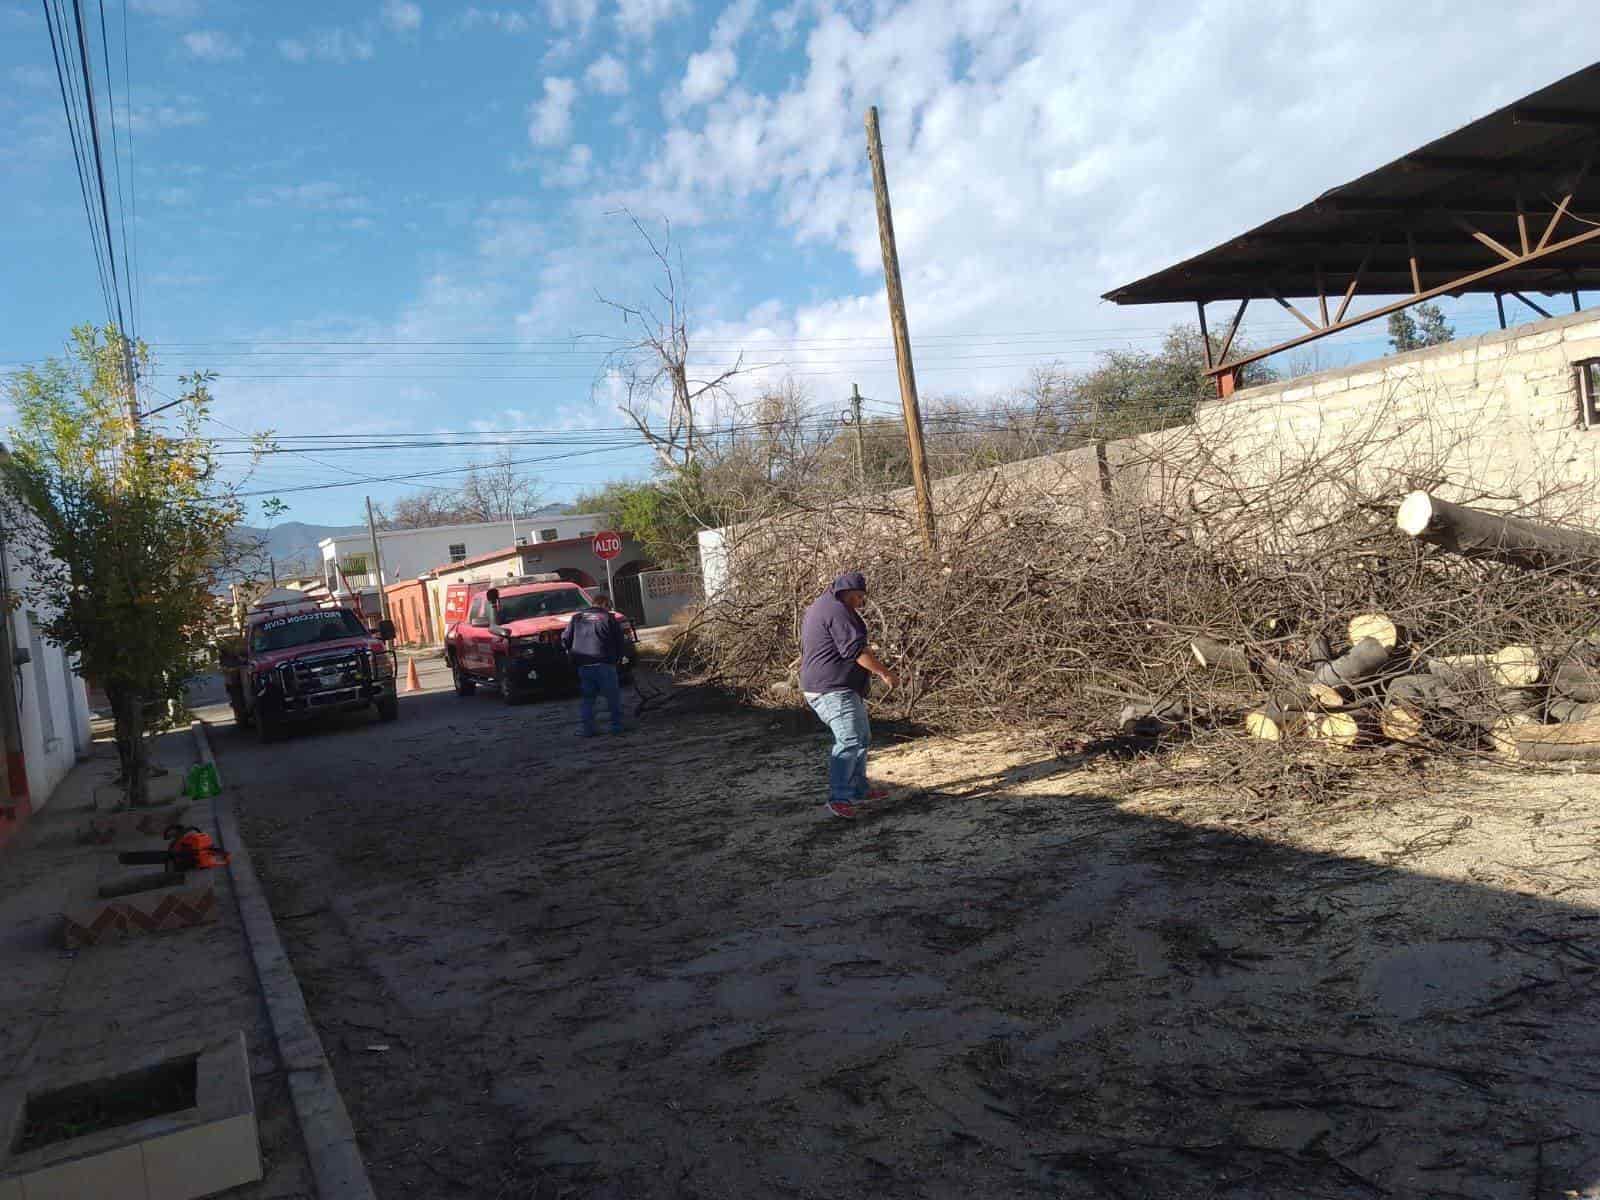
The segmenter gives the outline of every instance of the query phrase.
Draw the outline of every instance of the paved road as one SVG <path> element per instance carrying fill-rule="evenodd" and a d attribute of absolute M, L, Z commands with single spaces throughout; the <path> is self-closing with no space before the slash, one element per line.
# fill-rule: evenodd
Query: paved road
<path fill-rule="evenodd" d="M 1047 754 L 1005 769 L 981 761 L 981 741 L 911 743 L 884 757 L 883 770 L 941 780 L 932 790 L 903 793 L 855 824 L 819 817 L 820 736 L 813 725 L 730 708 L 692 689 L 664 693 L 625 737 L 576 743 L 572 698 L 508 708 L 492 695 L 456 698 L 429 662 L 426 693 L 404 697 L 399 723 L 349 717 L 267 748 L 227 729 L 214 742 L 382 1197 L 405 1197 L 1169 1197 L 1560 1196 L 1600 1181 L 1600 1101 L 1591 1069 L 1600 1048 L 1594 909 L 1415 872 L 1143 814 L 1094 789 L 1110 777 L 1066 774 Z M 1389 845 L 1415 847 L 1418 824 L 1407 817 Z"/>

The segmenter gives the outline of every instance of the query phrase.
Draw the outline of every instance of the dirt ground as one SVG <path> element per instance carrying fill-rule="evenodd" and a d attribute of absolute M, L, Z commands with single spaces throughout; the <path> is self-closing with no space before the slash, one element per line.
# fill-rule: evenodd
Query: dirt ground
<path fill-rule="evenodd" d="M 874 774 L 897 789 L 854 824 L 821 815 L 824 734 L 800 714 L 779 720 L 652 677 L 663 694 L 623 738 L 576 742 L 573 699 L 518 706 L 435 691 L 406 698 L 399 724 L 338 720 L 268 748 L 225 728 L 213 740 L 382 1197 L 1534 1197 L 1600 1196 L 1600 874 L 1597 776 L 1464 775 L 1422 797 L 1349 807 L 1295 836 L 1218 827 L 1208 795 L 1133 791 L 1115 768 L 1070 769 L 1047 748 L 999 735 L 894 743 L 875 758 Z"/>

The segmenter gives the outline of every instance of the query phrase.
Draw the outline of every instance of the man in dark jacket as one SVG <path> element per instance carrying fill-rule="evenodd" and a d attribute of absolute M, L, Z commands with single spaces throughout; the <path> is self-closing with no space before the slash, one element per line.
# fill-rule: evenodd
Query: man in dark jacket
<path fill-rule="evenodd" d="M 595 593 L 589 606 L 575 613 L 562 635 L 562 642 L 578 672 L 581 689 L 580 716 L 580 736 L 591 737 L 595 735 L 595 700 L 598 695 L 605 696 L 613 734 L 623 732 L 622 707 L 618 669 L 627 648 L 626 632 L 610 609 L 610 597 L 604 593 Z"/>
<path fill-rule="evenodd" d="M 866 771 L 870 734 L 866 701 L 871 675 L 876 675 L 892 688 L 899 681 L 869 647 L 866 626 L 859 613 L 866 600 L 867 586 L 863 573 L 851 571 L 836 578 L 827 591 L 809 606 L 802 619 L 800 684 L 808 704 L 835 736 L 830 756 L 828 813 L 849 819 L 857 816 L 856 805 L 869 797 Z"/>

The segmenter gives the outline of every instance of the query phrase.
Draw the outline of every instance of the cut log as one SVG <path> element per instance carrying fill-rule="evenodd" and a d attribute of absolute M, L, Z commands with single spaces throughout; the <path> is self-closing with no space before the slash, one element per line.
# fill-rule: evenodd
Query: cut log
<path fill-rule="evenodd" d="M 1542 701 L 1536 691 L 1499 689 L 1487 673 L 1443 675 L 1433 673 L 1398 677 L 1390 681 L 1386 690 L 1386 703 L 1379 719 L 1384 735 L 1396 741 L 1415 741 L 1426 734 L 1445 740 L 1459 740 L 1497 729 L 1505 718 L 1524 716 L 1530 721 Z"/>
<path fill-rule="evenodd" d="M 1367 739 L 1374 726 L 1372 721 L 1363 714 L 1352 712 L 1309 713 L 1306 718 L 1306 735 L 1310 737 L 1335 746 L 1344 747 L 1354 746 Z"/>
<path fill-rule="evenodd" d="M 1337 688 L 1353 687 L 1379 673 L 1388 664 L 1389 650 L 1375 638 L 1364 638 L 1343 655 L 1318 667 L 1313 674 L 1313 682 Z"/>
<path fill-rule="evenodd" d="M 1243 647 L 1224 643 L 1208 637 L 1201 636 L 1192 640 L 1190 644 L 1192 653 L 1199 665 L 1205 668 L 1244 675 L 1254 675 L 1249 655 Z"/>
<path fill-rule="evenodd" d="M 1306 660 L 1313 665 L 1318 665 L 1330 661 L 1334 656 L 1331 645 L 1326 637 L 1319 633 L 1311 635 L 1307 638 L 1304 647 Z"/>
<path fill-rule="evenodd" d="M 1531 687 L 1538 683 L 1542 672 L 1541 657 L 1538 648 L 1524 645 L 1511 645 L 1489 655 L 1429 656 L 1428 671 L 1451 681 L 1459 690 L 1466 691 L 1473 676 L 1477 675 L 1479 688 L 1492 684 L 1497 688 L 1519 689 Z"/>
<path fill-rule="evenodd" d="M 1188 722 L 1189 712 L 1186 704 L 1180 701 L 1170 701 L 1158 705 L 1132 704 L 1124 706 L 1119 715 L 1119 732 L 1125 735 L 1158 736 L 1172 731 Z"/>
<path fill-rule="evenodd" d="M 1600 721 L 1600 703 L 1580 701 L 1558 697 L 1550 701 L 1547 708 L 1547 715 L 1551 721 L 1562 723 L 1584 723 L 1592 721 Z"/>
<path fill-rule="evenodd" d="M 1600 758 L 1600 721 L 1586 721 L 1545 725 L 1529 724 L 1515 730 L 1513 740 L 1515 755 L 1520 760 L 1534 762 L 1548 762 Z"/>
<path fill-rule="evenodd" d="M 1350 698 L 1348 690 L 1326 684 L 1312 682 L 1306 686 L 1305 695 L 1307 702 L 1316 707 L 1326 710 L 1336 710 L 1344 707 Z"/>
<path fill-rule="evenodd" d="M 1430 724 L 1439 725 L 1438 715 L 1449 708 L 1454 697 L 1445 680 L 1435 675 L 1401 676 L 1390 681 L 1386 690 L 1387 702 L 1380 715 L 1380 728 L 1385 736 L 1396 741 L 1415 742 L 1427 731 Z"/>
<path fill-rule="evenodd" d="M 1397 511 L 1396 524 L 1406 534 L 1455 554 L 1471 557 L 1486 558 L 1527 569 L 1538 569 L 1600 560 L 1600 536 L 1583 531 L 1554 526 L 1457 505 L 1418 490 L 1405 497 Z"/>
<path fill-rule="evenodd" d="M 1369 637 L 1378 641 L 1391 651 L 1404 639 L 1404 632 L 1395 622 L 1385 615 L 1377 613 L 1365 613 L 1351 618 L 1348 624 L 1349 641 L 1354 645 Z"/>
<path fill-rule="evenodd" d="M 1521 758 L 1520 739 L 1531 731 L 1553 727 L 1541 725 L 1532 713 L 1515 713 L 1502 716 L 1485 729 L 1485 741 L 1496 754 L 1506 757 Z"/>
<path fill-rule="evenodd" d="M 1277 742 L 1304 732 L 1307 724 L 1307 714 L 1297 710 L 1286 709 L 1270 699 L 1267 704 L 1246 714 L 1244 720 L 1246 731 L 1253 737 L 1263 740 Z"/>
<path fill-rule="evenodd" d="M 1552 690 L 1564 698 L 1588 703 L 1600 701 L 1600 665 L 1592 661 L 1589 656 L 1569 655 L 1561 660 L 1556 666 L 1551 683 Z"/>

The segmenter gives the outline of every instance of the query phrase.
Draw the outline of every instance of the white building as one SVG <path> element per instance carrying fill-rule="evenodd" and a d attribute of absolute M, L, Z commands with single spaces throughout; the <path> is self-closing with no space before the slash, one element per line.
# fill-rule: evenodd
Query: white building
<path fill-rule="evenodd" d="M 45 638 L 42 627 L 49 615 L 25 600 L 31 580 L 14 544 L 0 543 L 0 592 L 17 604 L 4 606 L 5 629 L 0 632 L 0 654 L 10 656 L 18 729 L 8 732 L 9 706 L 0 704 L 0 729 L 6 761 L 0 782 L 0 845 L 33 812 L 41 809 L 92 742 L 90 708 L 84 679 L 76 673 L 75 660 Z"/>
<path fill-rule="evenodd" d="M 365 534 L 323 539 L 319 544 L 323 561 L 323 572 L 330 590 L 337 595 L 361 594 L 376 612 L 378 586 L 413 579 L 443 564 L 461 562 L 513 545 L 531 545 L 591 536 L 605 528 L 605 514 L 529 515 L 512 521 L 483 522 L 413 529 L 378 530 L 379 553 L 382 561 L 383 579 L 379 581 L 372 559 L 371 537 Z"/>

